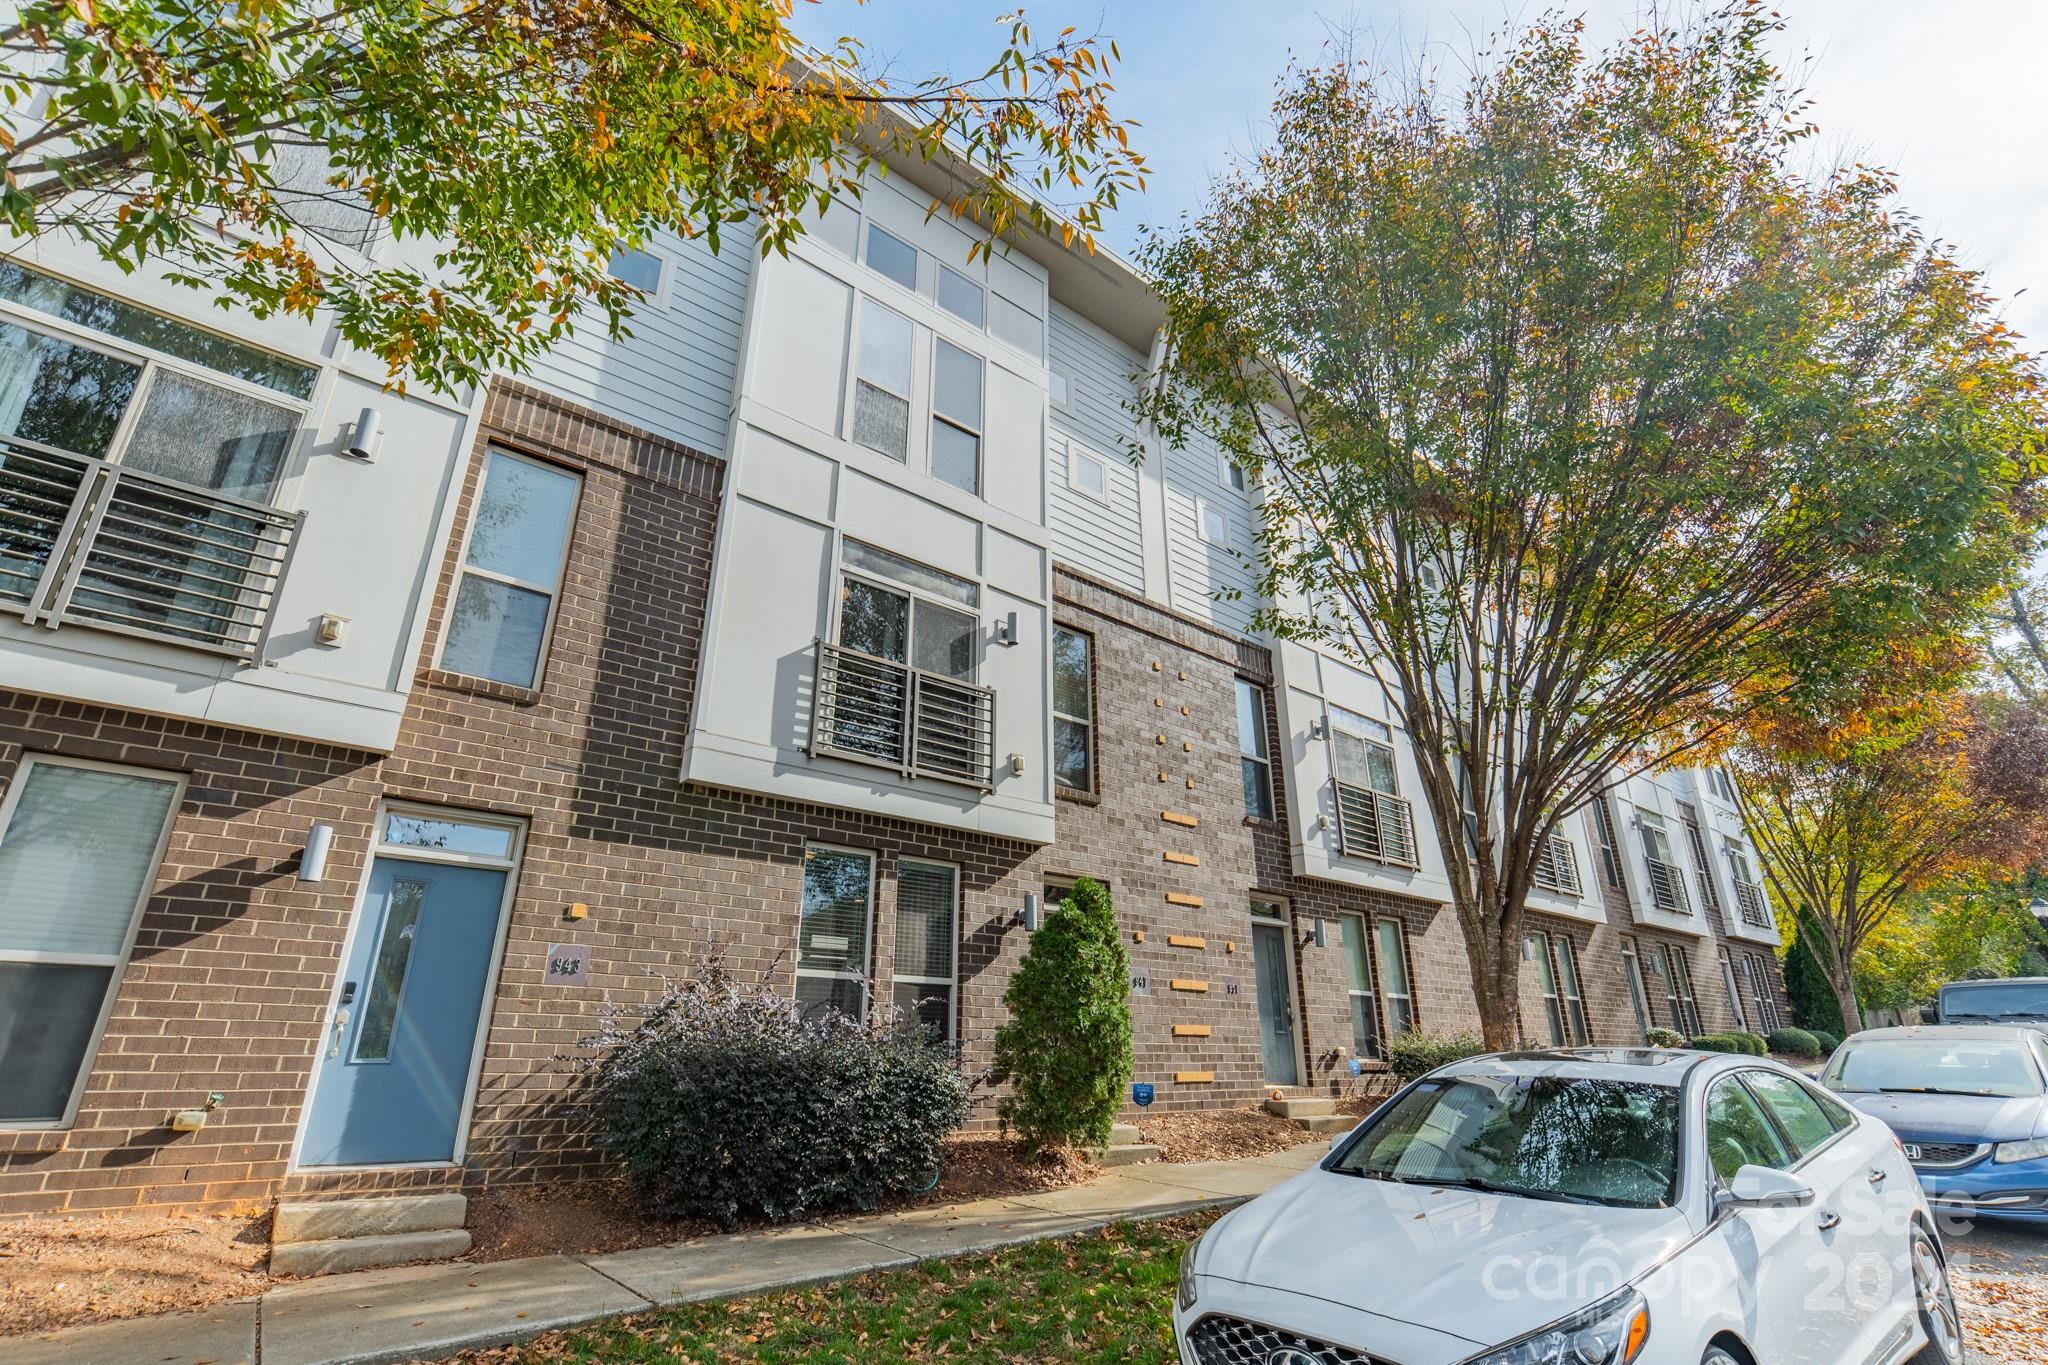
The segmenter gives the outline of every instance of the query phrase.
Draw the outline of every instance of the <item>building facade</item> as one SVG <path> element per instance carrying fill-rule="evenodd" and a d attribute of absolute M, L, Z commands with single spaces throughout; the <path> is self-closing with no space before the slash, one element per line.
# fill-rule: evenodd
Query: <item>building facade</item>
<path fill-rule="evenodd" d="M 579 336 L 526 376 L 451 400 L 382 392 L 377 366 L 314 325 L 250 323 L 223 337 L 192 295 L 50 248 L 0 274 L 0 1000 L 0 1213 L 258 1203 L 285 1195 L 446 1188 L 606 1173 L 577 1116 L 578 1041 L 712 956 L 823 1008 L 897 1006 L 986 1063 L 1027 909 L 1086 875 L 1108 884 L 1131 955 L 1136 1074 L 1168 1109 L 1244 1105 L 1272 1086 L 1340 1093 L 1378 1071 L 1387 1037 L 1477 1027 L 1463 947 L 1410 749 L 1383 694 L 1345 660 L 1252 634 L 1258 486 L 1213 449 L 1165 447 L 1125 406 L 1157 360 L 1158 305 L 1127 266 L 1033 241 L 967 262 L 969 239 L 896 177 L 833 211 L 784 258 L 668 240 L 616 264 L 650 292 L 630 340 Z M 1529 1043 L 1636 1043 L 1646 1028 L 1764 1030 L 1783 1015 L 1774 925 L 1723 773 L 1631 777 L 1566 824 L 1529 911 L 1522 1028 Z"/>

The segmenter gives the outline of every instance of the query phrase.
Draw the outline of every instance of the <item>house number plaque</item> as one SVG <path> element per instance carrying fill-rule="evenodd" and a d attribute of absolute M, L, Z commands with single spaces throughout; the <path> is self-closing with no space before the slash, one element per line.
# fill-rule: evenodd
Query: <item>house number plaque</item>
<path fill-rule="evenodd" d="M 569 944 L 559 944 L 549 946 L 544 977 L 546 984 L 561 986 L 578 986 L 587 984 L 589 970 L 590 950 L 587 945 Z"/>

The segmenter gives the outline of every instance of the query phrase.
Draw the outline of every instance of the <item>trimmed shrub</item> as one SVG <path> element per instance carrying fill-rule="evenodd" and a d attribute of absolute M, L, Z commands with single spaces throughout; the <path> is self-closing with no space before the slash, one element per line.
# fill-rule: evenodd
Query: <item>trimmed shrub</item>
<path fill-rule="evenodd" d="M 1820 1044 L 1815 1034 L 1804 1029 L 1788 1027 L 1772 1031 L 1767 1040 L 1769 1051 L 1807 1059 L 1817 1059 L 1823 1055 Z"/>
<path fill-rule="evenodd" d="M 586 1062 L 593 1116 L 602 1146 L 621 1165 L 639 1210 L 656 1218 L 705 1217 L 729 1228 L 746 1216 L 793 1219 L 830 1209 L 872 1209 L 888 1196 L 925 1187 L 940 1159 L 940 1141 L 965 1120 L 969 1088 L 952 1047 L 920 1029 L 901 1027 L 898 1011 L 882 1010 L 865 1023 L 833 1010 L 809 1012 L 766 980 L 744 985 L 712 960 L 688 980 L 668 982 L 661 999 L 629 1026 L 610 1020 Z"/>
<path fill-rule="evenodd" d="M 1821 1056 L 1830 1056 L 1840 1046 L 1840 1039 L 1833 1034 L 1819 1029 L 1809 1030 L 1819 1046 Z"/>
<path fill-rule="evenodd" d="M 1725 1033 L 1719 1034 L 1704 1034 L 1693 1037 L 1690 1041 L 1690 1046 L 1694 1049 L 1713 1052 L 1747 1054 L 1748 1048 L 1738 1035 Z"/>
<path fill-rule="evenodd" d="M 1404 1083 L 1455 1060 L 1486 1053 L 1488 1049 L 1478 1035 L 1462 1032 L 1445 1035 L 1407 1033 L 1395 1036 L 1387 1045 L 1387 1059 L 1390 1069 Z"/>
<path fill-rule="evenodd" d="M 1106 1145 L 1132 1073 L 1132 1036 L 1129 1006 L 1130 964 L 1115 921 L 1109 890 L 1097 881 L 1085 878 L 1043 919 L 1003 996 L 1011 1017 L 996 1032 L 992 1078 L 1014 1086 L 997 1104 L 998 1119 L 1005 1133 L 1014 1131 L 1029 1149 Z"/>
<path fill-rule="evenodd" d="M 1682 1034 L 1667 1028 L 1653 1026 L 1644 1032 L 1644 1041 L 1648 1046 L 1666 1048 L 1681 1048 L 1685 1046 L 1686 1041 Z"/>

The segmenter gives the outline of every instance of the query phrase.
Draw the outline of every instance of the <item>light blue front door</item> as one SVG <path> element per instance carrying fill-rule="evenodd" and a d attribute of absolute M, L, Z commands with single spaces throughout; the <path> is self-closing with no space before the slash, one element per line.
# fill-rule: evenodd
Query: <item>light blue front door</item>
<path fill-rule="evenodd" d="M 453 1160 L 507 874 L 500 870 L 378 857 L 374 862 L 339 995 L 319 1057 L 300 1156 L 300 1165 L 387 1165 Z"/>

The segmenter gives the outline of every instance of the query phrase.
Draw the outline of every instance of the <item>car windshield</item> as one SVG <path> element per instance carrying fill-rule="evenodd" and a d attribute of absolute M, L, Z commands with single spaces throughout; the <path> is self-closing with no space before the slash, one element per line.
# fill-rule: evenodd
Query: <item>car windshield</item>
<path fill-rule="evenodd" d="M 1945 1019 L 1968 1017 L 1987 1019 L 2048 1017 L 2048 984 L 2029 982 L 1991 982 L 1960 984 L 1944 987 L 1940 993 L 1940 1014 Z"/>
<path fill-rule="evenodd" d="M 1677 1165 L 1678 1089 L 1667 1085 L 1567 1077 L 1481 1074 L 1425 1080 L 1382 1111 L 1330 1169 L 1350 1175 L 1408 1183 L 1459 1186 L 1533 1198 L 1647 1208 L 1667 1206 L 1672 1200 Z"/>
<path fill-rule="evenodd" d="M 1996 1038 L 1954 1039 L 1921 1037 L 1853 1041 L 1840 1048 L 1824 1075 L 1828 1086 L 1842 1092 L 1946 1093 L 2006 1097 L 2035 1096 L 2044 1093 L 2040 1073 L 2020 1041 Z"/>

